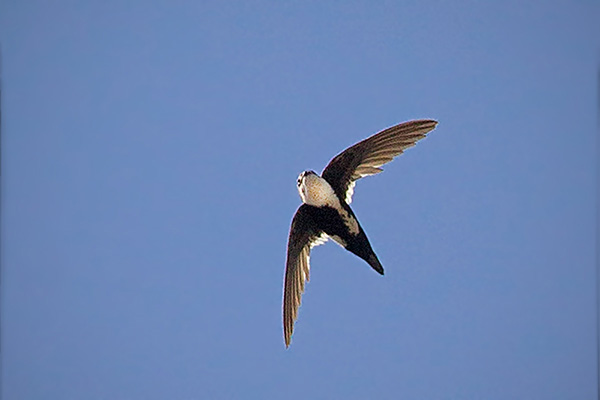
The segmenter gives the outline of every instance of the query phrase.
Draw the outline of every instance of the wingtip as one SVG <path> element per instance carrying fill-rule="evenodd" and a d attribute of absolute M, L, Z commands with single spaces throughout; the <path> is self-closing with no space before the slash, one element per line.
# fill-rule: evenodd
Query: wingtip
<path fill-rule="evenodd" d="M 432 119 L 426 119 L 428 120 L 423 120 L 425 123 L 433 125 L 433 129 L 434 128 L 440 123 L 436 120 Z"/>

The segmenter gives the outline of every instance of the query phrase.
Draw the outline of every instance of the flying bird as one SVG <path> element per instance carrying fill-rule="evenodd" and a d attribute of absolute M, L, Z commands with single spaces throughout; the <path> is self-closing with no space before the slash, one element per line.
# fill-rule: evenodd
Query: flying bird
<path fill-rule="evenodd" d="M 430 120 L 416 120 L 399 124 L 386 129 L 348 148 L 331 160 L 320 176 L 313 171 L 305 171 L 300 174 L 297 181 L 298 190 L 303 203 L 296 212 L 292 221 L 288 241 L 286 268 L 284 282 L 283 311 L 283 323 L 286 348 L 289 347 L 305 284 L 309 279 L 309 262 L 310 252 L 313 247 L 324 243 L 330 238 L 346 249 L 366 261 L 374 270 L 383 275 L 384 269 L 373 250 L 365 233 L 350 206 L 356 180 L 382 172 L 381 166 L 391 161 L 422 138 L 436 127 L 438 121 Z"/>

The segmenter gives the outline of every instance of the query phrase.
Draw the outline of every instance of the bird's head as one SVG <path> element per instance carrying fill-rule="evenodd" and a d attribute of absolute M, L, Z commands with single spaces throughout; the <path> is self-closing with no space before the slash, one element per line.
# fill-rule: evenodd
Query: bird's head
<path fill-rule="evenodd" d="M 303 202 L 306 202 L 306 200 L 308 192 L 308 187 L 310 186 L 309 179 L 310 176 L 318 176 L 315 172 L 311 170 L 306 170 L 308 171 L 303 171 L 298 177 L 297 182 L 297 186 L 299 193 L 300 196 Z"/>
<path fill-rule="evenodd" d="M 310 175 L 317 175 L 314 171 L 310 170 L 308 170 L 303 172 L 298 176 L 297 183 L 298 188 L 300 188 L 303 183 L 305 178 Z"/>

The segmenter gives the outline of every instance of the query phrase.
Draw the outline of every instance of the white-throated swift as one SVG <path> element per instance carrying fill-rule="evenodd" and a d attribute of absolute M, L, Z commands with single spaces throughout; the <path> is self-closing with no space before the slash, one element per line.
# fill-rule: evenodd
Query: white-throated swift
<path fill-rule="evenodd" d="M 283 311 L 284 336 L 286 347 L 289 347 L 293 330 L 305 285 L 309 278 L 309 258 L 311 248 L 325 242 L 330 238 L 346 249 L 366 261 L 374 270 L 383 276 L 384 270 L 372 248 L 366 235 L 350 206 L 356 180 L 363 177 L 376 174 L 383 171 L 380 167 L 391 161 L 422 138 L 436 127 L 438 121 L 430 120 L 415 120 L 390 127 L 348 148 L 331 160 L 320 176 L 313 171 L 304 171 L 299 175 L 297 183 L 299 193 L 303 203 L 296 212 L 292 221 L 289 235 L 284 286 Z"/>

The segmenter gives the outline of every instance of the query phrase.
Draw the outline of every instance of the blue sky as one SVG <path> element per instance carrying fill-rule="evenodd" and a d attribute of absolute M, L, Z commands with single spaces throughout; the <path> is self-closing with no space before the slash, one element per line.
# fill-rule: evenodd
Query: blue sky
<path fill-rule="evenodd" d="M 600 8 L 597 2 L 420 2 L 145 2 L 7 1 L 0 5 L 2 49 L 2 395 L 4 399 L 336 399 L 420 399 L 597 399 L 596 247 L 597 89 Z M 331 243 L 313 250 L 311 275 L 290 350 L 284 350 L 281 321 L 282 284 L 289 223 L 300 202 L 296 189 L 296 176 L 305 169 L 320 170 L 344 148 L 390 125 L 419 117 L 439 120 L 437 129 L 375 176 L 359 181 L 352 206 L 387 272 L 382 278 L 363 261 Z"/>

